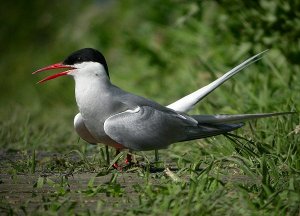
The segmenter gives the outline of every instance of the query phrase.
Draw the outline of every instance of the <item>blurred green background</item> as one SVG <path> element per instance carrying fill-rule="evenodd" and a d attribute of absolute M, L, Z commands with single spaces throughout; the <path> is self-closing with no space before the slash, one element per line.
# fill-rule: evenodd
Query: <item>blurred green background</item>
<path fill-rule="evenodd" d="M 34 84 L 47 74 L 31 76 L 33 71 L 44 66 L 61 61 L 73 51 L 86 47 L 92 47 L 101 51 L 105 56 L 109 66 L 110 74 L 113 83 L 128 91 L 150 98 L 166 105 L 210 82 L 250 56 L 266 49 L 270 49 L 261 61 L 242 72 L 210 95 L 192 112 L 197 113 L 248 113 L 299 110 L 299 79 L 300 36 L 299 1 L 263 0 L 255 1 L 219 0 L 207 1 L 157 0 L 142 2 L 137 0 L 117 1 L 5 1 L 1 3 L 0 14 L 1 19 L 0 36 L 1 51 L 0 62 L 1 77 L 0 84 L 1 148 L 63 148 L 57 143 L 62 143 L 67 147 L 78 140 L 71 123 L 77 111 L 74 95 L 74 83 L 69 76 L 39 85 Z"/>
<path fill-rule="evenodd" d="M 63 177 L 73 173 L 95 172 L 105 168 L 104 145 L 92 146 L 79 139 L 73 128 L 73 118 L 78 112 L 74 96 L 74 82 L 71 77 L 64 77 L 39 85 L 35 83 L 52 72 L 32 76 L 32 72 L 44 66 L 63 61 L 71 52 L 86 47 L 92 47 L 101 51 L 107 59 L 112 82 L 124 89 L 167 105 L 187 94 L 209 83 L 249 57 L 264 50 L 269 49 L 262 59 L 238 74 L 205 98 L 192 112 L 200 114 L 277 112 L 282 111 L 298 111 L 300 107 L 300 0 L 261 0 L 249 1 L 227 0 L 168 0 L 78 1 L 47 1 L 43 0 L 23 1 L 1 1 L 0 14 L 1 21 L 0 30 L 0 156 L 6 156 L 8 163 L 2 164 L 1 173 L 14 182 L 18 179 L 13 176 L 20 172 L 26 178 L 37 170 L 37 179 L 45 171 Z M 246 139 L 221 136 L 172 145 L 166 150 L 159 151 L 163 166 L 167 167 L 170 161 L 180 169 L 176 173 L 183 182 L 173 181 L 162 172 L 149 174 L 149 170 L 136 170 L 136 174 L 143 183 L 133 184 L 130 177 L 128 183 L 136 195 L 128 194 L 118 199 L 119 206 L 106 197 L 101 201 L 100 210 L 110 215 L 124 214 L 129 215 L 143 214 L 162 215 L 167 212 L 171 215 L 299 215 L 300 174 L 299 117 L 298 113 L 292 115 L 251 121 L 234 133 Z M 65 210 L 57 211 L 63 204 L 69 213 L 74 209 L 73 197 L 83 197 L 66 188 L 65 193 L 43 192 L 43 198 L 39 209 L 41 216 L 50 211 L 49 215 L 64 214 Z M 36 199 L 31 185 L 28 195 L 33 197 L 28 200 L 24 199 L 24 188 L 21 184 L 20 209 L 14 193 L 20 187 L 10 184 L 15 190 L 5 189 L 0 202 L 0 211 L 6 209 L 12 215 L 18 207 L 23 214 L 30 214 L 30 208 L 25 209 L 30 200 Z M 153 161 L 153 152 L 137 152 L 139 161 Z M 93 210 L 87 202 L 80 201 L 76 207 L 90 215 Z M 44 159 L 43 152 L 61 155 L 61 160 L 55 156 Z M 22 161 L 16 154 L 9 155 L 10 151 L 26 155 Z M 131 201 L 136 199 L 138 204 L 131 209 Z M 220 180 L 223 176 L 228 179 L 224 185 Z M 81 159 L 72 159 L 75 151 Z M 6 200 L 8 196 L 13 199 L 10 205 Z M 0 184 L 5 187 L 4 181 L 1 176 Z M 87 191 L 99 189 L 89 186 Z M 115 152 L 110 148 L 111 159 Z M 122 179 L 128 173 L 121 173 Z M 242 178 L 234 180 L 234 176 Z"/>

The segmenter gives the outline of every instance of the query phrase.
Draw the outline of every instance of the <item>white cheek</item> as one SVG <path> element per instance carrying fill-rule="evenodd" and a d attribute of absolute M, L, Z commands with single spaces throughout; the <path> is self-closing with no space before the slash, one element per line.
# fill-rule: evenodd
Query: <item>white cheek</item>
<path fill-rule="evenodd" d="M 107 76 L 106 73 L 105 69 L 101 64 L 94 62 L 82 62 L 84 63 L 76 64 L 75 65 L 75 66 L 77 69 L 73 74 L 69 74 L 74 76 L 89 77 L 94 77 L 99 76 L 97 77 L 103 76 Z"/>

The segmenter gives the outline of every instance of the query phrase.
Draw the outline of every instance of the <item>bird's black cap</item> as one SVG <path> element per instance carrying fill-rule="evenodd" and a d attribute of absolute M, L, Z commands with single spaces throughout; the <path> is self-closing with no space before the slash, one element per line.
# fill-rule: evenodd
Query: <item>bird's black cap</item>
<path fill-rule="evenodd" d="M 66 58 L 63 62 L 63 64 L 68 65 L 73 65 L 77 63 L 88 62 L 97 62 L 103 65 L 105 69 L 108 76 L 109 77 L 108 67 L 104 56 L 98 51 L 92 48 L 84 48 L 74 52 Z"/>

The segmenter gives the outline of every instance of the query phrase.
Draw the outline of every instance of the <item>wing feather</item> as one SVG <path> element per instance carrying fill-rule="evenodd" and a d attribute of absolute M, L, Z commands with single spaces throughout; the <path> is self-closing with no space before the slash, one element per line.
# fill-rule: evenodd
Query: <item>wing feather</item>
<path fill-rule="evenodd" d="M 197 122 L 188 118 L 182 118 L 182 115 L 175 113 L 161 111 L 148 106 L 140 106 L 132 110 L 128 110 L 114 115 L 108 118 L 104 123 L 104 132 L 112 139 L 130 149 L 135 150 L 146 150 L 161 149 L 165 148 L 172 143 L 178 142 L 186 137 L 185 131 L 185 127 L 196 126 Z"/>

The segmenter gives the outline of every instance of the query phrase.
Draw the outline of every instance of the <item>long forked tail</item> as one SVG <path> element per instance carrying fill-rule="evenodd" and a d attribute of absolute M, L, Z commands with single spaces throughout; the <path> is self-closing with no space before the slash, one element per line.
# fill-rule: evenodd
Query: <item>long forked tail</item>
<path fill-rule="evenodd" d="M 198 127 L 187 128 L 186 135 L 186 137 L 182 140 L 180 141 L 187 141 L 197 139 L 205 138 L 222 134 L 235 130 L 243 126 L 244 125 L 243 123 L 223 124 L 209 124 L 203 123 L 205 124 L 199 124 Z"/>
<path fill-rule="evenodd" d="M 282 112 L 278 113 L 272 113 L 252 114 L 248 114 L 226 115 L 192 115 L 193 118 L 198 121 L 198 127 L 192 127 L 187 129 L 186 137 L 181 141 L 186 141 L 214 136 L 232 131 L 237 129 L 243 126 L 244 124 L 243 122 L 247 120 L 255 119 L 274 116 L 290 114 L 294 114 L 296 112 Z"/>
<path fill-rule="evenodd" d="M 243 122 L 247 120 L 269 117 L 281 115 L 292 114 L 296 113 L 294 112 L 280 112 L 276 113 L 270 113 L 250 114 L 243 114 L 229 115 L 225 114 L 217 115 L 192 115 L 193 118 L 197 120 L 199 124 L 221 124 L 234 123 L 239 122 L 237 123 Z"/>
<path fill-rule="evenodd" d="M 182 98 L 167 106 L 169 108 L 174 110 L 178 112 L 186 112 L 192 109 L 194 106 L 196 104 L 204 98 L 210 93 L 226 81 L 243 69 L 247 67 L 253 63 L 261 59 L 263 54 L 268 50 L 266 50 L 248 59 L 232 69 L 216 80 L 209 84 L 186 96 Z"/>

